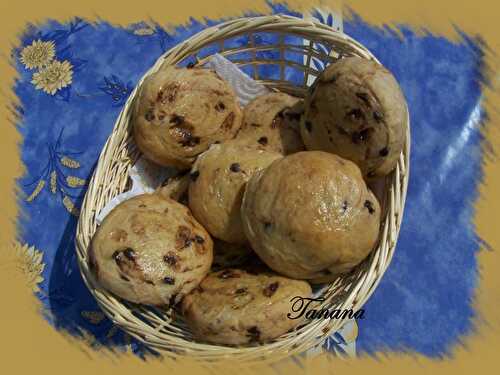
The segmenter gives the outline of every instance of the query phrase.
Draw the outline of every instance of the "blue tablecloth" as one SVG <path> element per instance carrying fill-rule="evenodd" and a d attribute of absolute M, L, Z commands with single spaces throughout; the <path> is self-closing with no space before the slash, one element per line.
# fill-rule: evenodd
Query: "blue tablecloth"
<path fill-rule="evenodd" d="M 481 176 L 481 109 L 480 74 L 483 57 L 480 41 L 463 34 L 459 43 L 432 34 L 416 35 L 410 28 L 400 27 L 401 35 L 389 30 L 375 28 L 356 17 L 344 22 L 344 31 L 365 45 L 396 75 L 407 98 L 411 114 L 412 136 L 411 175 L 405 214 L 399 242 L 393 261 L 378 288 L 366 305 L 364 319 L 359 321 L 359 334 L 356 342 L 358 353 L 392 350 L 415 351 L 432 357 L 444 355 L 461 337 L 472 330 L 471 319 L 475 315 L 470 303 L 478 280 L 476 253 L 480 244 L 473 225 L 474 205 Z M 20 100 L 18 126 L 23 138 L 21 157 L 27 171 L 18 182 L 21 192 L 18 202 L 23 212 L 18 221 L 19 243 L 34 246 L 42 252 L 45 266 L 37 294 L 46 308 L 46 318 L 56 327 L 76 334 L 82 329 L 100 345 L 123 346 L 131 341 L 113 326 L 101 313 L 82 281 L 75 258 L 74 239 L 79 206 L 85 193 L 85 182 L 89 180 L 99 154 L 127 97 L 138 80 L 164 51 L 219 20 L 191 21 L 169 33 L 157 24 L 141 23 L 122 28 L 102 21 L 92 24 L 77 18 L 68 23 L 49 21 L 41 25 L 27 27 L 13 56 L 19 76 L 14 89 Z M 59 86 L 52 86 L 47 71 L 37 66 L 42 59 L 56 61 L 52 73 L 59 76 Z M 284 13 L 301 16 L 284 5 L 269 5 L 269 13 Z M 132 340 L 131 348 L 140 355 L 144 354 L 144 348 Z M 342 337 L 333 337 L 327 346 L 331 350 Z M 263 68 L 261 74 L 275 75 L 273 68 Z M 35 41 L 41 54 L 29 53 Z M 246 44 L 243 37 L 235 44 Z M 328 17 L 321 17 L 324 22 L 332 22 Z"/>

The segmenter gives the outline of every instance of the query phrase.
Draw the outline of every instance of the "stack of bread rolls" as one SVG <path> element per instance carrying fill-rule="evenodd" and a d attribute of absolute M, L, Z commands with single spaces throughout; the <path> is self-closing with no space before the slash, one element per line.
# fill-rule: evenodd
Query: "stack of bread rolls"
<path fill-rule="evenodd" d="M 378 63 L 350 56 L 331 64 L 317 78 L 303 100 L 281 92 L 271 92 L 258 97 L 242 109 L 232 87 L 212 70 L 201 67 L 166 67 L 148 77 L 142 85 L 131 118 L 135 142 L 146 158 L 163 167 L 176 167 L 178 174 L 164 182 L 154 193 L 137 196 L 118 205 L 107 215 L 93 237 L 89 250 L 89 267 L 99 283 L 117 296 L 135 303 L 177 308 L 197 339 L 208 342 L 229 345 L 258 344 L 274 339 L 297 326 L 302 321 L 289 319 L 292 297 L 311 297 L 311 284 L 331 282 L 340 275 L 349 272 L 367 257 L 377 244 L 381 219 L 381 205 L 367 184 L 392 172 L 401 153 L 407 128 L 407 106 L 399 85 L 390 72 Z"/>

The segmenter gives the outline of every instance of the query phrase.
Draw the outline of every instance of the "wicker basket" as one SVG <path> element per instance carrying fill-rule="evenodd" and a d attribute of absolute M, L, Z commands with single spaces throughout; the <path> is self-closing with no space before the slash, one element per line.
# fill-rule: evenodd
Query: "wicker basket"
<path fill-rule="evenodd" d="M 154 350 L 168 356 L 189 355 L 196 359 L 207 360 L 230 358 L 240 361 L 255 360 L 273 360 L 304 351 L 317 345 L 343 325 L 343 320 L 313 320 L 265 345 L 242 347 L 218 346 L 195 341 L 187 327 L 178 319 L 173 319 L 173 310 L 163 311 L 157 308 L 131 304 L 116 297 L 100 287 L 92 278 L 87 265 L 87 248 L 96 228 L 96 215 L 108 201 L 126 189 L 129 170 L 139 155 L 131 137 L 129 120 L 132 104 L 138 92 L 136 88 L 131 94 L 117 120 L 113 130 L 102 151 L 83 203 L 76 236 L 78 261 L 84 281 L 107 316 L 122 329 Z M 185 64 L 194 57 L 201 65 L 213 52 L 219 52 L 251 73 L 255 79 L 269 87 L 303 97 L 311 76 L 317 76 L 319 72 L 311 62 L 321 60 L 325 65 L 341 57 L 356 55 L 363 58 L 377 60 L 365 47 L 347 36 L 323 24 L 284 15 L 275 15 L 232 20 L 204 30 L 166 52 L 144 76 L 150 75 L 166 65 Z M 320 293 L 325 300 L 318 308 L 359 310 L 374 291 L 391 260 L 395 247 L 403 214 L 409 171 L 410 134 L 408 130 L 405 146 L 395 170 L 385 180 L 381 202 L 383 209 L 382 223 L 379 244 L 369 257 L 351 273 L 322 288 Z M 276 66 L 276 79 L 259 79 L 262 64 Z M 288 68 L 299 70 L 301 81 L 293 83 L 286 80 Z M 232 48 L 230 40 L 240 40 L 248 36 L 248 46 Z M 262 35 L 272 35 L 276 43 L 262 42 Z M 297 58 L 288 59 L 289 56 L 301 56 Z"/>

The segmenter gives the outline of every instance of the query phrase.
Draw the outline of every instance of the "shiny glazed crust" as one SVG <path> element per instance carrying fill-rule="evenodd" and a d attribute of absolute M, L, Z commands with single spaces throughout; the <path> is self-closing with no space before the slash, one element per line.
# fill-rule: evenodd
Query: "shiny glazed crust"
<path fill-rule="evenodd" d="M 266 169 L 255 174 L 249 181 L 245 192 L 241 211 L 244 231 L 252 247 L 262 260 L 272 269 L 289 277 L 301 279 L 313 279 L 326 275 L 343 273 L 348 271 L 366 257 L 375 245 L 379 232 L 381 210 L 377 199 L 367 187 L 358 168 L 354 163 L 329 153 L 319 151 L 298 152 L 274 162 Z"/>
<path fill-rule="evenodd" d="M 156 194 L 144 194 L 122 202 L 109 213 L 97 230 L 89 249 L 89 267 L 97 281 L 104 287 L 120 297 L 132 302 L 156 305 L 167 305 L 176 303 L 187 293 L 197 286 L 210 269 L 213 257 L 213 243 L 207 232 L 191 215 L 188 208 L 170 199 L 166 199 Z"/>

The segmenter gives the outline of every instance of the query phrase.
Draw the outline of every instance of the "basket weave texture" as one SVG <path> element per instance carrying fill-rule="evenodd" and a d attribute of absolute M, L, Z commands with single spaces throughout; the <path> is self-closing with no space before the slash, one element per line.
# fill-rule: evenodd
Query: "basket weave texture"
<path fill-rule="evenodd" d="M 313 319 L 267 344 L 243 347 L 232 347 L 209 344 L 196 341 L 180 318 L 174 316 L 173 310 L 163 310 L 153 307 L 131 304 L 116 297 L 101 287 L 92 277 L 87 264 L 87 249 L 97 226 L 95 218 L 97 213 L 114 197 L 127 189 L 129 170 L 140 155 L 131 136 L 130 116 L 133 103 L 144 78 L 168 65 L 184 65 L 194 58 L 201 65 L 215 52 L 222 54 L 251 74 L 253 78 L 272 89 L 303 97 L 307 91 L 307 81 L 318 75 L 321 67 L 343 57 L 355 56 L 379 62 L 365 47 L 346 35 L 320 23 L 283 15 L 274 15 L 232 20 L 204 30 L 166 52 L 144 76 L 131 94 L 117 120 L 113 130 L 102 151 L 82 205 L 76 236 L 77 258 L 84 281 L 104 312 L 112 321 L 129 334 L 162 354 L 173 357 L 187 355 L 200 360 L 213 360 L 230 358 L 238 361 L 275 360 L 296 353 L 303 352 L 319 344 L 342 326 L 345 321 L 336 319 Z M 409 174 L 410 133 L 409 125 L 406 142 L 395 170 L 385 178 L 381 203 L 383 211 L 379 243 L 370 256 L 353 270 L 350 274 L 339 277 L 332 283 L 322 287 L 320 294 L 324 301 L 313 308 L 346 309 L 359 310 L 375 290 L 390 262 L 394 252 L 403 214 Z M 275 65 L 277 74 L 274 79 L 260 76 L 261 66 Z M 286 79 L 289 68 L 298 71 L 302 82 L 291 82 Z M 248 37 L 248 45 L 231 47 L 231 41 Z M 270 35 L 276 43 L 262 43 L 262 35 Z M 266 51 L 280 57 L 270 59 Z"/>

